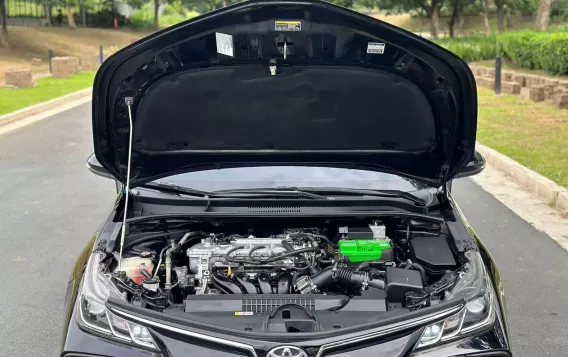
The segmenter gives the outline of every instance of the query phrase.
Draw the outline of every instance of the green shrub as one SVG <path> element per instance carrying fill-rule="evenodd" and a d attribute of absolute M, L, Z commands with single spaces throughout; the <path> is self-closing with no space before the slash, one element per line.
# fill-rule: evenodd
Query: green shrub
<path fill-rule="evenodd" d="M 497 36 L 497 42 L 499 50 L 514 63 L 520 66 L 531 69 L 541 69 L 552 74 L 568 74 L 568 32 L 549 32 L 521 31 L 505 33 Z"/>
<path fill-rule="evenodd" d="M 435 41 L 441 46 L 449 50 L 468 62 L 492 59 L 498 54 L 506 57 L 519 66 L 529 69 L 541 69 L 552 74 L 568 74 L 568 32 L 559 27 L 551 31 L 546 32 L 528 31 L 514 31 L 492 36 L 481 36 L 439 39 Z"/>
<path fill-rule="evenodd" d="M 197 12 L 188 10 L 181 6 L 178 1 L 165 5 L 159 18 L 159 23 L 161 27 L 167 27 L 200 15 Z M 134 10 L 130 17 L 130 24 L 135 27 L 141 29 L 148 29 L 153 27 L 154 13 L 154 6 L 152 1 L 143 5 L 140 9 Z"/>
<path fill-rule="evenodd" d="M 495 57 L 497 53 L 496 48 L 496 41 L 494 36 L 473 36 L 469 37 L 448 38 L 435 41 L 441 46 L 454 53 L 466 61 L 471 62 L 490 59 Z"/>

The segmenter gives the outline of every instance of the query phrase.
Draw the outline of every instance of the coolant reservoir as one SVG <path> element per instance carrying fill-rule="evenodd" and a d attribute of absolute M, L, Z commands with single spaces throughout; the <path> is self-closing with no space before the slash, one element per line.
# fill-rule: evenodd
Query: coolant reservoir
<path fill-rule="evenodd" d="M 125 272 L 127 277 L 133 280 L 136 284 L 141 285 L 145 275 L 140 274 L 140 269 L 142 268 L 152 275 L 153 267 L 153 263 L 151 258 L 133 257 L 128 258 L 123 258 L 121 264 L 121 268 L 120 270 Z M 114 272 L 118 271 L 118 266 L 117 268 Z"/>

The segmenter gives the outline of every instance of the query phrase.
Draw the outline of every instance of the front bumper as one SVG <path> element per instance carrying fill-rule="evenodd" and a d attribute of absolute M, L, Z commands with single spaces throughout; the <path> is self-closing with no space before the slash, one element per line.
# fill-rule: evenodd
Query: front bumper
<path fill-rule="evenodd" d="M 181 336 L 173 332 L 153 329 L 152 334 L 161 351 L 150 351 L 117 342 L 91 334 L 80 329 L 73 314 L 64 339 L 63 350 L 61 356 L 72 357 L 106 356 L 111 357 L 154 357 L 158 356 L 179 357 L 195 356 L 218 357 L 230 357 L 237 356 L 252 357 L 245 351 L 239 351 L 228 349 L 222 346 Z M 346 350 L 332 351 L 325 353 L 320 357 L 374 357 L 378 356 L 393 357 L 512 357 L 506 338 L 505 331 L 501 319 L 497 319 L 493 327 L 481 333 L 459 340 L 420 351 L 411 351 L 422 329 L 410 331 L 379 341 L 350 348 Z M 309 357 L 316 357 L 317 349 L 306 348 Z M 260 351 L 256 353 L 260 357 L 265 357 L 266 353 Z"/>

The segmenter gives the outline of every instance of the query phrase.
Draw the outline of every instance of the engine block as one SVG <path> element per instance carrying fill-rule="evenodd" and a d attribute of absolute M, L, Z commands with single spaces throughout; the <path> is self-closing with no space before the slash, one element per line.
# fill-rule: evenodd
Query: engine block
<path fill-rule="evenodd" d="M 211 238 L 206 238 L 200 243 L 194 245 L 186 251 L 189 258 L 189 268 L 191 272 L 195 274 L 195 279 L 202 280 L 203 276 L 208 276 L 214 266 L 221 267 L 228 266 L 229 262 L 226 261 L 225 256 L 230 250 L 238 246 L 243 246 L 244 248 L 235 251 L 229 256 L 237 258 L 248 259 L 250 250 L 257 247 L 263 247 L 254 250 L 254 257 L 263 258 L 268 258 L 287 251 L 282 245 L 283 238 L 259 238 L 251 236 L 246 238 L 239 238 L 233 239 L 229 242 L 217 243 Z M 292 267 L 294 264 L 293 260 L 288 258 L 271 264 L 262 265 L 267 267 L 276 265 L 281 266 Z"/>

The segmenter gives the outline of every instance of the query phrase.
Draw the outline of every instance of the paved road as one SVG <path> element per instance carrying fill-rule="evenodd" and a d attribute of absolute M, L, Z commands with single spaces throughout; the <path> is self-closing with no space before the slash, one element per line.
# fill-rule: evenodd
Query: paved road
<path fill-rule="evenodd" d="M 83 163 L 92 150 L 89 103 L 0 137 L 0 259 L 2 263 L 0 303 L 0 356 L 44 357 L 57 355 L 60 339 L 60 331 L 65 286 L 74 258 L 105 217 L 114 199 L 113 183 L 88 173 Z M 455 183 L 454 191 L 470 221 L 492 251 L 505 281 L 512 337 L 517 357 L 552 356 L 565 356 L 568 349 L 568 254 L 548 237 L 534 229 L 470 180 L 466 179 Z"/>

